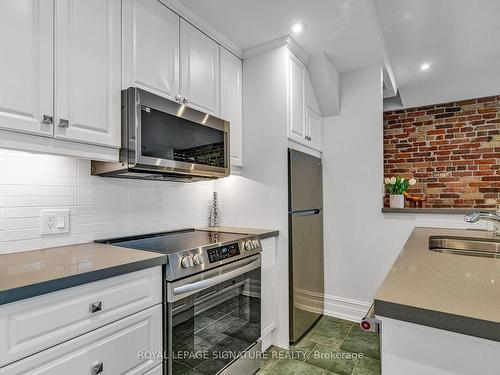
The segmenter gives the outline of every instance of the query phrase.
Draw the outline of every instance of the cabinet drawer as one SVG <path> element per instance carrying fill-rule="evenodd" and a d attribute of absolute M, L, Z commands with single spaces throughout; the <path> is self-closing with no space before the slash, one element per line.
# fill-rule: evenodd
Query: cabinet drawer
<path fill-rule="evenodd" d="M 155 353 L 162 353 L 162 305 L 157 305 L 96 330 L 7 366 L 0 369 L 0 375 L 69 375 L 107 374 L 112 375 L 124 374 L 133 375 L 142 375 L 162 362 L 158 355 L 152 357 L 140 354 L 145 351 L 151 351 Z M 103 368 L 100 372 L 91 370 L 96 366 Z"/>
<path fill-rule="evenodd" d="M 0 367 L 110 323 L 162 302 L 162 277 L 161 266 L 151 268 L 71 288 L 0 306 Z M 98 311 L 92 312 L 93 303 Z"/>

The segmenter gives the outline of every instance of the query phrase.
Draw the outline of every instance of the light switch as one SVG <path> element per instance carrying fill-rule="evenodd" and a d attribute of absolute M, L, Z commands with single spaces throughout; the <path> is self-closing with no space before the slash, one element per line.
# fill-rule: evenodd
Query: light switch
<path fill-rule="evenodd" d="M 65 227 L 65 220 L 64 216 L 56 216 L 56 227 L 59 229 L 61 229 Z"/>

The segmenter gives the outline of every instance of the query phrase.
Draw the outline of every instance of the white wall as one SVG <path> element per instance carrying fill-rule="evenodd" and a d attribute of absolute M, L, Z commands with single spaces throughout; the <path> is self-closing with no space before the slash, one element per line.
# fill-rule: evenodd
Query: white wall
<path fill-rule="evenodd" d="M 382 101 L 382 70 L 378 67 L 371 67 L 341 75 L 342 106 L 340 116 L 324 118 L 323 135 L 324 200 L 325 271 L 325 307 L 328 314 L 354 319 L 362 315 L 371 302 L 376 291 L 413 228 L 414 220 L 412 215 L 385 216 L 381 213 L 382 201 L 383 152 Z"/>
<path fill-rule="evenodd" d="M 203 182 L 188 184 L 165 182 L 122 180 L 90 176 L 90 162 L 66 157 L 0 150 L 0 253 L 20 251 L 93 241 L 95 239 L 192 227 L 208 226 L 209 205 L 215 182 Z M 40 209 L 57 208 L 70 209 L 71 233 L 52 236 L 41 236 L 40 219 Z"/>
<path fill-rule="evenodd" d="M 381 70 L 378 66 L 341 74 L 342 105 L 340 115 L 323 119 L 324 217 L 325 269 L 325 309 L 327 314 L 353 320 L 360 320 L 372 302 L 377 291 L 415 226 L 454 228 L 469 228 L 470 224 L 465 223 L 462 215 L 394 214 L 382 214 L 383 148 L 383 135 Z M 481 223 L 479 228 L 488 228 L 487 224 Z"/>
<path fill-rule="evenodd" d="M 277 254 L 275 276 L 273 286 L 277 299 L 277 328 L 274 334 L 273 343 L 282 347 L 288 347 L 288 234 L 287 161 L 287 87 L 286 83 L 287 47 L 283 47 L 243 61 L 243 153 L 244 167 L 241 176 L 233 176 L 217 181 L 217 188 L 220 194 L 221 210 L 221 223 L 225 225 L 278 229 L 280 233 L 277 243 Z"/>

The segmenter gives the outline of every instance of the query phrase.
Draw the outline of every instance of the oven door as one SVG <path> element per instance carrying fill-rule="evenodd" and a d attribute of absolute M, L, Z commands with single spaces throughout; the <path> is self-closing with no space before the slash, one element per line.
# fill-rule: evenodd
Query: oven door
<path fill-rule="evenodd" d="M 129 156 L 134 158 L 135 167 L 144 170 L 168 173 L 178 173 L 210 177 L 226 177 L 229 173 L 229 136 L 229 122 L 137 88 L 128 88 L 126 98 L 127 104 L 134 110 L 128 113 L 134 124 L 129 129 L 129 150 L 134 150 Z"/>
<path fill-rule="evenodd" d="M 167 285 L 166 322 L 167 326 L 166 349 L 167 359 L 166 368 L 168 374 L 221 374 L 252 374 L 259 369 L 260 360 L 254 351 L 259 349 L 261 331 L 260 254 L 168 284 Z"/>

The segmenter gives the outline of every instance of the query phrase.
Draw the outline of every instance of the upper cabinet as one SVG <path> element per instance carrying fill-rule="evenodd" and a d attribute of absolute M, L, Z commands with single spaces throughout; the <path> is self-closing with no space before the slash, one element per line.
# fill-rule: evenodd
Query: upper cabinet
<path fill-rule="evenodd" d="M 0 12 L 2 19 L 0 26 L 0 48 L 2 52 L 0 59 L 0 128 L 25 133 L 41 135 L 96 145 L 116 148 L 120 147 L 120 74 L 121 0 L 95 0 L 83 1 L 69 0 L 45 1 L 9 0 L 0 2 Z"/>
<path fill-rule="evenodd" d="M 34 1 L 20 0 L 0 1 L 0 14 L 2 18 L 0 26 L 0 129 L 4 129 L 46 136 L 53 136 L 53 2 L 42 0 Z"/>
<path fill-rule="evenodd" d="M 123 0 L 123 20 L 123 80 L 122 88 L 138 87 L 175 101 L 180 92 L 179 87 L 179 25 L 180 19 L 178 15 L 156 0 Z"/>
<path fill-rule="evenodd" d="M 288 138 L 292 141 L 316 150 L 321 152 L 321 117 L 316 99 L 306 66 L 290 51 L 288 51 L 288 128 Z"/>
<path fill-rule="evenodd" d="M 231 166 L 242 167 L 242 75 L 242 61 L 236 56 L 224 48 L 220 46 L 220 117 L 230 122 L 230 146 Z"/>
<path fill-rule="evenodd" d="M 180 89 L 183 103 L 200 110 L 218 116 L 219 114 L 219 89 L 220 85 L 219 78 L 219 45 L 209 37 L 186 21 L 181 18 L 180 33 Z"/>
<path fill-rule="evenodd" d="M 121 144 L 120 130 L 121 76 L 120 72 L 121 62 L 121 0 L 115 0 L 56 0 L 55 65 L 55 138 L 120 148 Z"/>

